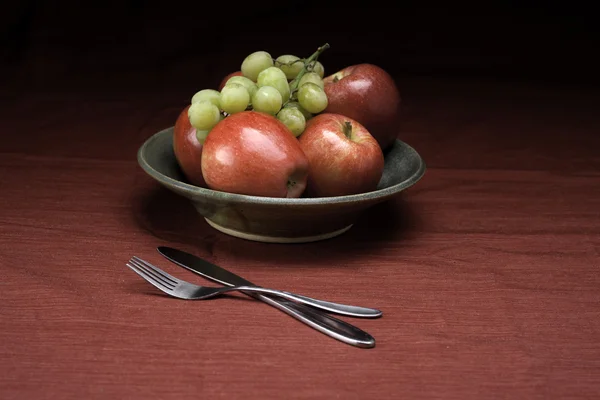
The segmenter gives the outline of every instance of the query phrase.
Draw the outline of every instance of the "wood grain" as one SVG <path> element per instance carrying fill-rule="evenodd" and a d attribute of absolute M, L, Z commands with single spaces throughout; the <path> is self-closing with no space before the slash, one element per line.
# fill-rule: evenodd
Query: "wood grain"
<path fill-rule="evenodd" d="M 120 76 L 111 68 L 103 78 L 102 68 L 75 73 L 72 81 L 57 72 L 55 81 L 39 87 L 11 83 L 1 100 L 2 140 L 0 144 L 0 399 L 284 398 L 289 399 L 594 399 L 600 397 L 600 125 L 598 92 L 589 87 L 395 75 L 403 94 L 406 120 L 399 135 L 422 155 L 429 167 L 422 181 L 399 196 L 368 211 L 352 229 L 338 238 L 310 244 L 280 245 L 257 243 L 226 236 L 209 227 L 186 200 L 166 190 L 145 174 L 136 162 L 136 150 L 152 134 L 171 125 L 194 90 L 220 80 L 221 72 L 203 60 L 168 58 L 143 70 L 125 68 Z M 165 297 L 124 266 L 129 257 L 138 255 L 178 276 L 201 283 L 209 283 L 165 261 L 155 250 L 161 244 L 188 250 L 262 285 L 335 301 L 381 308 L 385 314 L 378 320 L 346 319 L 372 334 L 378 340 L 375 349 L 359 349 L 337 342 L 270 307 L 238 295 L 201 302 L 188 302 Z M 181 72 L 203 71 L 192 89 L 182 84 Z M 40 66 L 30 62 L 43 54 L 34 51 L 24 68 L 42 73 Z M 68 72 L 70 63 L 56 65 Z M 229 62 L 223 55 L 216 65 Z"/>

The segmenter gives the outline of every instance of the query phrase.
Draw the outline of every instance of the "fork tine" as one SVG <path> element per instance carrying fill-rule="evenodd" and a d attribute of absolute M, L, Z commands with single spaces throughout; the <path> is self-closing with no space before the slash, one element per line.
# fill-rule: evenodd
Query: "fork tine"
<path fill-rule="evenodd" d="M 155 280 L 168 287 L 173 288 L 179 283 L 171 279 L 166 278 L 161 274 L 153 269 L 142 263 L 133 258 L 128 261 L 138 269 L 138 270 L 142 270 L 145 274 L 151 277 Z"/>
<path fill-rule="evenodd" d="M 147 267 L 143 264 L 139 262 L 134 259 L 129 259 L 129 263 L 136 267 L 139 270 L 143 271 L 145 275 L 160 283 L 166 287 L 173 288 L 178 284 L 166 279 L 159 274 L 156 273 L 151 269 Z"/>
<path fill-rule="evenodd" d="M 160 290 L 164 292 L 170 293 L 173 289 L 172 287 L 166 286 L 163 282 L 157 281 L 155 277 L 140 269 L 128 262 L 126 265 L 128 267 L 148 282 Z"/>
<path fill-rule="evenodd" d="M 155 273 L 160 276 L 165 280 L 170 282 L 175 285 L 181 282 L 180 281 L 180 280 L 171 275 L 150 263 L 144 260 L 143 260 L 136 256 L 133 256 L 132 259 L 133 260 L 139 264 L 140 264 L 148 269 L 152 270 Z"/>

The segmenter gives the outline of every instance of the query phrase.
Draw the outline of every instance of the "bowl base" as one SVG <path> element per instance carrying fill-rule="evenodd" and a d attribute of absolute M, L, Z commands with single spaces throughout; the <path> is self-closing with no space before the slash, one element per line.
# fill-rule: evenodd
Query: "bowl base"
<path fill-rule="evenodd" d="M 319 241 L 339 236 L 349 230 L 353 225 L 353 223 L 341 229 L 334 231 L 315 235 L 298 237 L 285 237 L 271 236 L 249 233 L 225 227 L 214 222 L 207 218 L 204 218 L 208 224 L 217 230 L 228 235 L 248 240 L 260 242 L 273 243 L 303 243 Z"/>

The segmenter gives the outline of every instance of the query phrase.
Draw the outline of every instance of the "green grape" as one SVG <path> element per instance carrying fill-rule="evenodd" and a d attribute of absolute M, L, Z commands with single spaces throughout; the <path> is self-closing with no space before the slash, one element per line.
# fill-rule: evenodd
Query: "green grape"
<path fill-rule="evenodd" d="M 311 113 L 314 114 L 320 113 L 322 111 L 327 107 L 328 103 L 327 96 L 323 89 L 314 83 L 308 82 L 300 87 L 298 91 L 298 101 L 302 107 Z"/>
<path fill-rule="evenodd" d="M 284 102 L 288 100 L 290 96 L 290 91 L 289 84 L 287 78 L 285 74 L 282 70 L 277 67 L 272 66 L 260 72 L 257 79 L 257 86 L 259 87 L 270 86 L 276 88 L 280 93 Z"/>
<path fill-rule="evenodd" d="M 284 107 L 285 108 L 297 108 L 304 116 L 307 121 L 313 117 L 313 115 L 301 106 L 298 102 L 293 101 L 289 101 Z"/>
<path fill-rule="evenodd" d="M 322 88 L 324 88 L 324 83 L 320 76 L 315 72 L 306 72 L 302 77 L 299 82 L 298 88 L 299 87 L 308 82 L 310 82 L 314 83 Z"/>
<path fill-rule="evenodd" d="M 204 143 L 210 131 L 208 130 L 202 130 L 196 129 L 196 137 L 199 143 L 202 144 Z"/>
<path fill-rule="evenodd" d="M 269 53 L 265 51 L 256 51 L 247 56 L 243 61 L 241 67 L 242 74 L 246 77 L 255 82 L 257 81 L 258 74 L 265 69 L 274 65 L 273 59 Z"/>
<path fill-rule="evenodd" d="M 310 64 L 307 68 L 308 71 L 310 72 L 314 72 L 318 74 L 320 78 L 323 78 L 324 76 L 324 66 L 318 61 L 315 62 Z"/>
<path fill-rule="evenodd" d="M 282 106 L 283 101 L 280 92 L 275 88 L 271 86 L 264 86 L 259 88 L 252 99 L 252 106 L 254 110 L 274 115 L 278 113 Z"/>
<path fill-rule="evenodd" d="M 211 102 L 207 100 L 199 102 L 191 104 L 188 110 L 188 117 L 192 126 L 199 130 L 203 131 L 212 129 L 221 119 L 221 114 L 219 108 Z"/>
<path fill-rule="evenodd" d="M 232 83 L 237 83 L 243 85 L 248 91 L 251 98 L 258 89 L 258 87 L 255 82 L 246 77 L 242 76 L 234 76 L 227 80 L 226 85 L 228 85 Z"/>
<path fill-rule="evenodd" d="M 191 100 L 191 104 L 198 102 L 205 101 L 209 101 L 219 108 L 220 108 L 220 92 L 216 90 L 212 89 L 203 89 L 194 94 Z"/>
<path fill-rule="evenodd" d="M 294 79 L 302 69 L 304 65 L 303 61 L 299 57 L 292 55 L 280 55 L 275 61 L 275 66 L 279 67 L 285 74 L 288 80 Z"/>
<path fill-rule="evenodd" d="M 306 125 L 306 120 L 302 112 L 298 108 L 292 107 L 287 107 L 280 110 L 277 115 L 277 118 L 287 126 L 295 137 L 299 137 L 304 130 Z"/>
<path fill-rule="evenodd" d="M 248 91 L 242 84 L 236 83 L 231 83 L 224 86 L 221 91 L 221 109 L 229 114 L 232 114 L 246 110 L 250 102 L 250 96 Z"/>

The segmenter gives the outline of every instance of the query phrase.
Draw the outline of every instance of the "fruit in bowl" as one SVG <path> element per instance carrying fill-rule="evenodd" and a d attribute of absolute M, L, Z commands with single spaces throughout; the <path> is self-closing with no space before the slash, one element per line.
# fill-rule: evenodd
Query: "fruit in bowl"
<path fill-rule="evenodd" d="M 205 141 L 201 161 L 202 174 L 210 188 L 224 192 L 278 198 L 296 198 L 301 196 L 306 186 L 308 171 L 308 160 L 298 141 L 281 121 L 267 114 L 254 111 L 245 111 L 230 115 L 213 128 Z"/>
<path fill-rule="evenodd" d="M 384 151 L 389 148 L 397 137 L 399 131 L 401 98 L 399 90 L 393 78 L 383 68 L 372 64 L 364 63 L 346 67 L 335 73 L 324 78 L 324 90 L 328 99 L 328 105 L 324 112 L 341 114 L 358 121 L 375 137 Z"/>
<path fill-rule="evenodd" d="M 383 152 L 388 150 L 398 135 L 400 94 L 392 78 L 384 69 L 372 64 L 362 64 L 349 66 L 325 78 L 324 66 L 317 58 L 330 46 L 326 43 L 307 59 L 288 54 L 274 58 L 266 50 L 255 51 L 244 58 L 238 70 L 230 73 L 223 78 L 217 90 L 203 89 L 194 94 L 187 109 L 188 122 L 182 112 L 176 126 L 175 153 L 191 182 L 212 189 L 241 194 L 283 197 L 339 196 L 374 190 L 382 174 Z M 280 180 L 269 166 L 277 156 L 271 149 L 279 147 L 285 152 L 293 147 L 301 147 L 291 159 L 300 160 L 299 154 L 304 152 L 311 164 L 312 177 L 306 191 L 304 179 L 296 177 L 287 182 L 299 181 L 293 190 L 284 191 Z M 280 142 L 259 156 L 254 141 L 279 138 L 286 129 L 289 135 L 299 140 Z M 181 124 L 196 129 L 196 135 L 189 134 L 186 140 L 181 139 Z M 235 157 L 231 157 L 228 166 L 216 155 L 225 153 L 225 146 Z M 279 177 L 291 174 L 290 166 L 282 166 Z M 207 157 L 204 141 L 208 139 L 212 153 Z M 252 171 L 260 177 L 252 176 L 244 171 Z M 333 124 L 344 117 L 346 122 Z"/>
<path fill-rule="evenodd" d="M 305 60 L 292 55 L 282 55 L 275 60 L 265 51 L 256 51 L 246 57 L 242 62 L 239 70 L 227 74 L 218 86 L 218 90 L 207 88 L 198 91 L 191 97 L 191 103 L 179 115 L 175 127 L 173 150 L 184 173 L 191 183 L 203 187 L 234 193 L 272 197 L 299 197 L 303 194 L 306 183 L 306 158 L 297 139 L 305 129 L 308 120 L 325 109 L 327 100 L 322 79 L 324 67 L 316 58 L 330 46 L 326 44 Z M 229 158 L 230 163 L 225 163 L 222 155 L 228 152 L 236 156 Z M 287 158 L 289 166 L 282 158 Z"/>
<path fill-rule="evenodd" d="M 206 183 L 203 177 L 201 169 L 201 158 L 203 147 L 203 141 L 202 132 L 198 137 L 196 128 L 191 125 L 188 115 L 189 106 L 186 106 L 180 113 L 174 125 L 173 140 L 173 151 L 179 165 L 187 179 L 194 185 L 202 187 L 206 187 Z"/>
<path fill-rule="evenodd" d="M 307 189 L 307 197 L 325 197 L 349 195 L 370 192 L 375 190 L 382 176 L 384 167 L 384 155 L 376 139 L 367 131 L 365 127 L 356 121 L 343 115 L 330 113 L 323 113 L 312 119 L 299 139 L 300 145 L 308 159 L 309 167 L 309 175 Z"/>
<path fill-rule="evenodd" d="M 212 227 L 234 236 L 268 242 L 305 242 L 333 237 L 348 230 L 362 211 L 376 203 L 384 201 L 418 181 L 425 171 L 424 163 L 416 151 L 398 139 L 397 112 L 400 102 L 399 92 L 386 72 L 371 64 L 352 66 L 326 78 L 324 67 L 318 57 L 330 46 L 326 43 L 308 58 L 287 54 L 274 58 L 266 51 L 257 51 L 247 56 L 236 71 L 226 75 L 216 89 L 207 88 L 197 91 L 179 115 L 173 128 L 159 132 L 147 141 L 138 152 L 138 162 L 152 177 L 171 190 L 188 198 Z"/>

